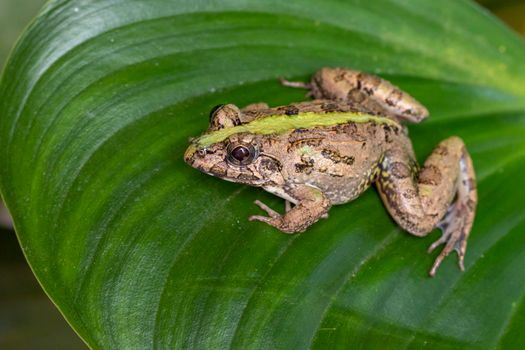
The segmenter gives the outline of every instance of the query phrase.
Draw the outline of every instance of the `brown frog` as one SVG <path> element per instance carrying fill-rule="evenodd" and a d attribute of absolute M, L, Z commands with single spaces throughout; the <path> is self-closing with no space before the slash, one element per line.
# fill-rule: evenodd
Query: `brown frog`
<path fill-rule="evenodd" d="M 250 219 L 264 222 L 286 233 L 302 232 L 321 218 L 326 217 L 331 206 L 346 203 L 356 198 L 374 183 L 388 211 L 400 227 L 416 236 L 425 236 L 437 227 L 443 231 L 442 237 L 429 247 L 429 252 L 444 242 L 445 246 L 436 259 L 429 273 L 434 276 L 443 259 L 454 249 L 458 253 L 460 269 L 464 270 L 464 257 L 468 238 L 473 222 L 477 200 L 476 184 L 473 164 L 462 140 L 454 136 L 441 141 L 427 159 L 422 168 L 418 166 L 407 130 L 399 122 L 404 121 L 419 122 L 428 116 L 428 110 L 413 98 L 390 83 L 374 75 L 343 68 L 323 68 L 314 75 L 310 83 L 283 81 L 283 85 L 308 89 L 315 100 L 271 108 L 266 103 L 257 103 L 241 109 L 231 104 L 219 106 L 210 113 L 210 126 L 206 133 L 192 141 L 184 156 L 186 162 L 200 171 L 226 180 L 260 187 L 286 200 L 286 214 L 280 214 L 259 201 L 254 202 L 269 216 L 253 215 Z"/>

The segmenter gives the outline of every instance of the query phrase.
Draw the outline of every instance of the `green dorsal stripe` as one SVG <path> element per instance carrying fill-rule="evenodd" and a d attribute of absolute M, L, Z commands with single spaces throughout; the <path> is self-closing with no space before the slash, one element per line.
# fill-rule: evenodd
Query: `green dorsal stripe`
<path fill-rule="evenodd" d="M 374 122 L 380 124 L 388 124 L 394 126 L 400 127 L 400 124 L 393 120 L 385 117 L 369 115 L 369 114 L 350 112 L 334 112 L 321 114 L 317 113 L 308 112 L 290 116 L 286 115 L 272 115 L 262 118 L 256 119 L 248 123 L 233 127 L 219 130 L 204 134 L 193 141 L 193 144 L 198 148 L 206 147 L 215 143 L 221 142 L 233 134 L 241 133 L 264 134 L 279 134 L 296 129 L 318 127 L 327 127 L 350 122 L 359 123 Z"/>

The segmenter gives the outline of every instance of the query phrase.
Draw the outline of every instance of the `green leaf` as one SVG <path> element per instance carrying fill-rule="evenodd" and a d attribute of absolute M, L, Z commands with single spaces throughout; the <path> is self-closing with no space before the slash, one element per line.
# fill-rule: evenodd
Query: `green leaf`
<path fill-rule="evenodd" d="M 522 178 L 525 170 L 525 43 L 479 6 L 466 1 L 399 0 L 351 1 L 132 0 L 80 1 L 55 0 L 48 3 L 20 41 L 8 62 L 0 87 L 0 117 L 1 191 L 14 219 L 21 245 L 39 281 L 78 333 L 94 349 L 190 348 L 375 348 L 524 348 L 525 317 L 525 216 Z M 182 158 L 189 137 L 196 136 L 206 128 L 210 107 L 225 101 L 242 105 L 263 100 L 274 106 L 304 99 L 304 92 L 279 86 L 278 77 L 304 80 L 322 66 L 345 66 L 380 74 L 412 94 L 430 109 L 431 119 L 408 128 L 421 162 L 441 139 L 456 134 L 465 139 L 476 166 L 479 183 L 479 209 L 466 257 L 466 272 L 459 272 L 454 256 L 447 258 L 434 280 L 426 276 L 435 254 L 427 255 L 426 248 L 439 234 L 417 239 L 394 226 L 373 189 L 351 204 L 332 208 L 330 216 L 301 235 L 286 236 L 261 223 L 247 221 L 248 216 L 259 211 L 252 203 L 257 197 L 277 209 L 283 201 L 258 189 L 229 183 L 201 174 L 183 163 Z"/>

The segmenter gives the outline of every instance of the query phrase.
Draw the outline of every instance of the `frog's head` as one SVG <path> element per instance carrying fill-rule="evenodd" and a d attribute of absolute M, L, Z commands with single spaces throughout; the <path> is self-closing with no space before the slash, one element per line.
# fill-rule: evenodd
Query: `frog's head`
<path fill-rule="evenodd" d="M 185 162 L 204 173 L 229 181 L 260 186 L 268 181 L 266 174 L 269 160 L 260 154 L 260 136 L 234 127 L 240 126 L 240 110 L 234 105 L 229 104 L 215 107 L 210 114 L 210 125 L 206 133 L 197 138 L 192 139 L 190 144 L 184 155 Z"/>

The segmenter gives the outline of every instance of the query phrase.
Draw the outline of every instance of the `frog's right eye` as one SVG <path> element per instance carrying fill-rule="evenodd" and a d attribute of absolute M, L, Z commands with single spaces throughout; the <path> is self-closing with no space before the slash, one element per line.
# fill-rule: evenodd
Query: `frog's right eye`
<path fill-rule="evenodd" d="M 228 155 L 226 160 L 231 164 L 239 166 L 240 165 L 247 165 L 251 163 L 256 159 L 257 155 L 257 150 L 251 145 L 244 145 L 241 144 L 237 145 L 229 145 L 227 151 Z"/>

